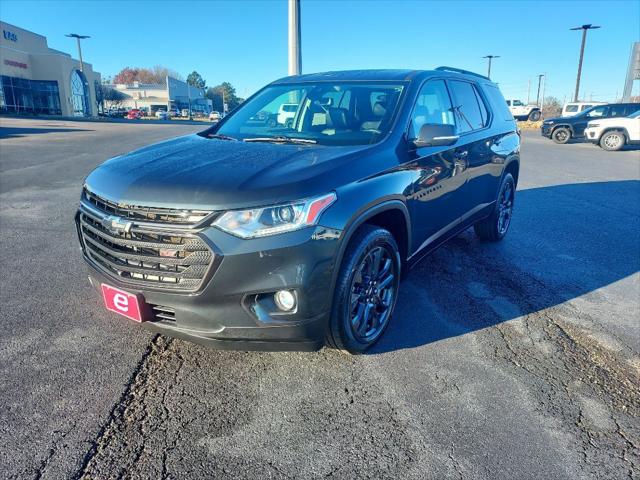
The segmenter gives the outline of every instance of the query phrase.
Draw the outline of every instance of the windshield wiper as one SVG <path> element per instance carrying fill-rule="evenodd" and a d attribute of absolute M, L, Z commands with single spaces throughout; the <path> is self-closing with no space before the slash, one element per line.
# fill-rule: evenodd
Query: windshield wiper
<path fill-rule="evenodd" d="M 243 140 L 246 142 L 267 142 L 286 143 L 309 144 L 317 144 L 317 141 L 312 139 L 298 138 L 281 135 L 277 136 L 267 137 L 259 137 L 247 138 Z"/>
<path fill-rule="evenodd" d="M 213 134 L 206 134 L 207 138 L 212 138 L 216 139 L 234 141 L 238 141 L 238 139 L 230 136 L 220 134 L 216 134 L 212 133 Z"/>

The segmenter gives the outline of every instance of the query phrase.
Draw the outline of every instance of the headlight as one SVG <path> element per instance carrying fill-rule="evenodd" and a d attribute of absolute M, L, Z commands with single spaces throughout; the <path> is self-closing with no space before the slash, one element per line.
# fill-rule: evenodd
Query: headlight
<path fill-rule="evenodd" d="M 551 120 L 546 120 L 548 121 L 542 122 L 546 125 L 551 125 L 555 122 Z"/>
<path fill-rule="evenodd" d="M 323 196 L 286 204 L 252 209 L 228 211 L 214 221 L 213 225 L 233 235 L 246 239 L 267 236 L 296 230 L 316 224 L 322 212 L 338 199 L 334 192 Z"/>

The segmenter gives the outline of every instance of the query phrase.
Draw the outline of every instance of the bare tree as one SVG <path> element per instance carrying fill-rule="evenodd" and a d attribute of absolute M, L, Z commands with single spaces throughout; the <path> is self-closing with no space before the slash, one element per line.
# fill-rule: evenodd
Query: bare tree
<path fill-rule="evenodd" d="M 542 118 L 550 118 L 560 116 L 562 109 L 562 104 L 558 98 L 550 96 L 544 97 L 544 105 L 542 109 Z"/>

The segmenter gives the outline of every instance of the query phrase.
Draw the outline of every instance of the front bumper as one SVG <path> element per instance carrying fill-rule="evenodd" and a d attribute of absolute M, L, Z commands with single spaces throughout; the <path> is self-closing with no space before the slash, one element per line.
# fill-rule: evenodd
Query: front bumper
<path fill-rule="evenodd" d="M 552 133 L 553 128 L 553 124 L 545 124 L 543 123 L 541 127 L 541 135 L 545 137 L 550 138 Z"/>
<path fill-rule="evenodd" d="M 591 127 L 590 129 L 589 127 L 585 129 L 584 134 L 584 138 L 588 141 L 592 143 L 598 143 L 600 139 L 600 129 L 598 128 Z"/>
<path fill-rule="evenodd" d="M 91 283 L 97 290 L 104 283 L 142 296 L 152 311 L 171 312 L 170 318 L 153 315 L 140 325 L 156 332 L 221 349 L 258 350 L 316 350 L 322 348 L 332 300 L 333 271 L 341 232 L 319 226 L 284 234 L 249 240 L 240 239 L 214 228 L 206 228 L 197 233 L 218 255 L 218 261 L 213 272 L 197 293 L 179 293 L 160 289 L 142 288 L 123 283 L 119 279 L 100 268 L 85 254 Z M 273 293 L 281 289 L 294 290 L 297 298 L 297 306 L 292 313 L 279 312 L 273 301 Z"/>

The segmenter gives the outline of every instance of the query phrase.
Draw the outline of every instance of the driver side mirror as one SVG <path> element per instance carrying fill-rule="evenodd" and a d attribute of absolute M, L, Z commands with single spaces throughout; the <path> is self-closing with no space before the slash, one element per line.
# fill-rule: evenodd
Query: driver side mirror
<path fill-rule="evenodd" d="M 420 128 L 419 137 L 413 140 L 413 144 L 418 148 L 429 146 L 449 146 L 455 144 L 459 138 L 455 131 L 455 126 L 444 124 L 425 124 Z"/>

